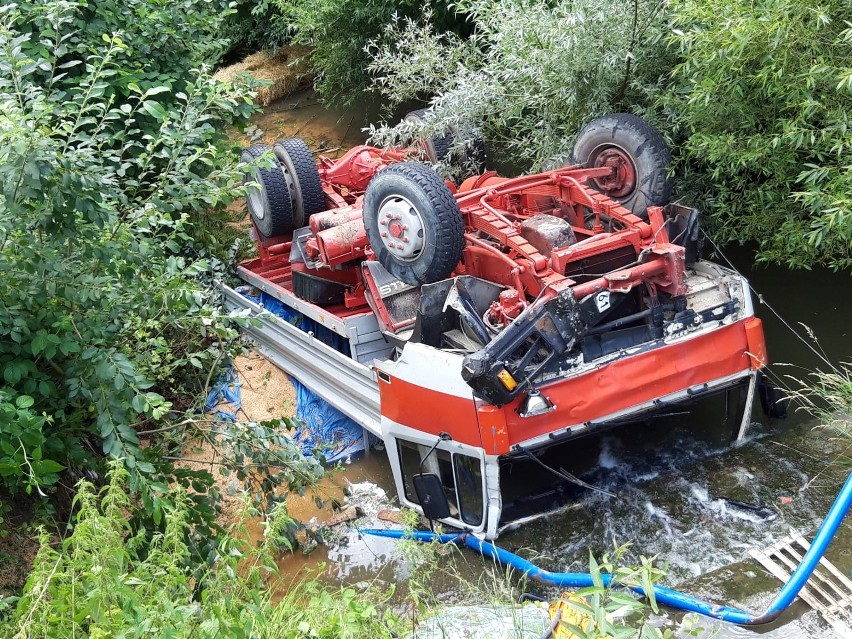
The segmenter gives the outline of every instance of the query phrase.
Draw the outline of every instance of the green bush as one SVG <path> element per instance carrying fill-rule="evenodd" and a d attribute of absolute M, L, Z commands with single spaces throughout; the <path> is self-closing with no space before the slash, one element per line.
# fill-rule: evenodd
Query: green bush
<path fill-rule="evenodd" d="M 290 43 L 294 34 L 294 26 L 282 15 L 280 0 L 239 0 L 236 4 L 236 11 L 229 18 L 224 26 L 224 34 L 229 40 L 231 51 L 240 53 L 264 50 L 274 50 Z"/>
<path fill-rule="evenodd" d="M 242 172 L 225 137 L 226 125 L 243 121 L 253 110 L 249 88 L 215 82 L 202 62 L 221 49 L 212 39 L 221 22 L 220 5 L 205 2 L 167 3 L 151 0 L 126 3 L 35 0 L 0 8 L 0 306 L 0 484 L 10 491 L 47 491 L 63 468 L 101 470 L 104 459 L 123 459 L 142 508 L 137 514 L 151 530 L 160 525 L 176 482 L 187 487 L 200 556 L 215 518 L 216 493 L 211 472 L 175 467 L 186 441 L 198 437 L 215 448 L 224 470 L 237 468 L 236 480 L 246 489 L 262 490 L 274 502 L 278 485 L 301 489 L 322 472 L 314 461 L 305 459 L 283 433 L 288 423 L 230 424 L 199 416 L 207 390 L 240 349 L 238 327 L 247 320 L 236 314 L 224 314 L 211 286 L 215 261 L 209 246 L 196 235 L 209 209 L 222 208 L 238 195 Z M 120 33 L 102 33 L 112 27 L 127 29 Z M 140 433 L 148 436 L 148 446 L 140 444 Z"/>
<path fill-rule="evenodd" d="M 276 0 L 282 21 L 292 26 L 294 42 L 312 46 L 311 64 L 316 76 L 315 87 L 322 96 L 331 102 L 352 104 L 371 84 L 367 68 L 369 61 L 366 48 L 370 41 L 381 36 L 396 17 L 416 16 L 426 7 L 433 11 L 441 31 L 464 29 L 464 19 L 457 19 L 450 4 L 442 0 L 431 0 L 427 3 L 410 0 Z"/>
<path fill-rule="evenodd" d="M 681 158 L 684 189 L 692 202 L 710 212 L 715 220 L 714 232 L 722 240 L 755 241 L 760 245 L 759 259 L 803 267 L 824 263 L 838 270 L 852 267 L 852 75 L 852 27 L 849 22 L 851 4 L 846 0 L 809 1 L 789 0 L 719 0 L 709 3 L 698 0 L 679 0 L 671 4 L 674 32 L 670 39 L 682 60 L 674 70 L 673 83 L 662 99 L 669 125 L 679 141 L 675 156 Z"/>
<path fill-rule="evenodd" d="M 50 420 L 45 416 L 34 413 L 30 410 L 35 401 L 31 396 L 23 394 L 17 395 L 14 399 L 4 390 L 0 389 L 0 477 L 5 485 L 25 490 L 29 494 L 34 490 L 41 491 L 41 486 L 48 486 L 57 482 L 64 466 L 56 461 L 56 458 L 67 458 L 66 448 L 78 446 L 80 442 L 64 437 L 49 437 L 45 429 Z"/>
<path fill-rule="evenodd" d="M 207 267 L 183 254 L 192 244 L 191 215 L 228 201 L 238 174 L 216 145 L 217 126 L 248 114 L 251 108 L 247 93 L 214 83 L 205 72 L 176 71 L 172 89 L 165 85 L 146 88 L 128 81 L 126 98 L 119 89 L 128 77 L 120 61 L 136 55 L 120 35 L 99 35 L 99 44 L 81 38 L 79 4 L 37 2 L 7 7 L 0 15 L 0 179 L 3 188 L 0 203 L 0 299 L 0 366 L 3 370 L 4 397 L 31 397 L 31 410 L 50 419 L 61 446 L 53 447 L 54 461 L 64 465 L 84 463 L 82 440 L 95 436 L 105 454 L 126 459 L 131 466 L 141 456 L 134 424 L 164 419 L 182 394 L 201 391 L 208 368 L 216 364 L 237 335 L 197 280 Z M 176 358 L 161 383 L 143 361 L 154 351 L 172 352 Z M 23 445 L 23 457 L 32 458 L 39 446 Z"/>

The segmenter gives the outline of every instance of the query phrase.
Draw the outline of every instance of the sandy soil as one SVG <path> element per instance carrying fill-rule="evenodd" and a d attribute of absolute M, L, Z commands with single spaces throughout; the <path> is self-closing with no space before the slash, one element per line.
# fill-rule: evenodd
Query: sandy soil
<path fill-rule="evenodd" d="M 262 421 L 284 417 L 290 418 L 295 415 L 296 399 L 294 388 L 286 374 L 253 350 L 248 356 L 237 357 L 233 365 L 241 383 L 242 415 L 238 417 L 254 421 Z"/>
<path fill-rule="evenodd" d="M 238 421 L 264 421 L 286 417 L 294 417 L 296 404 L 295 391 L 286 374 L 253 350 L 249 355 L 236 358 L 234 368 L 240 383 L 241 408 L 236 411 L 234 406 L 227 403 L 220 404 L 219 409 L 236 412 Z M 222 474 L 218 451 L 209 443 L 202 439 L 187 443 L 183 452 L 185 459 L 180 465 L 188 468 L 209 470 L 212 474 L 217 487 L 223 496 L 222 511 L 218 519 L 223 526 L 234 521 L 236 512 L 240 507 L 241 497 L 237 495 L 228 495 L 228 488 L 234 478 L 232 474 Z"/>
<path fill-rule="evenodd" d="M 298 137 L 304 140 L 314 154 L 334 158 L 338 157 L 351 147 L 366 143 L 366 134 L 361 130 L 367 121 L 376 117 L 368 115 L 367 105 L 356 105 L 345 111 L 324 106 L 311 88 L 302 88 L 281 99 L 269 104 L 263 111 L 252 117 L 250 126 L 246 132 L 252 143 L 263 143 L 271 145 L 284 137 Z M 244 140 L 247 146 L 249 140 Z"/>

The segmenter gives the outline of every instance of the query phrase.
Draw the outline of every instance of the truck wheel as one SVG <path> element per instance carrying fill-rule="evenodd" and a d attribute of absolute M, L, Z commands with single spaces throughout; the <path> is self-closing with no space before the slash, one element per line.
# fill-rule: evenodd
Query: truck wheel
<path fill-rule="evenodd" d="M 619 202 L 637 216 L 647 219 L 647 206 L 662 206 L 668 203 L 671 191 L 671 184 L 667 175 L 671 159 L 669 149 L 661 135 L 641 118 L 631 114 L 618 113 L 604 116 L 589 123 L 577 135 L 572 154 L 572 162 L 594 167 L 611 166 L 617 170 L 611 177 L 589 180 L 590 185 L 598 191 Z"/>
<path fill-rule="evenodd" d="M 293 230 L 293 209 L 290 191 L 282 171 L 276 167 L 268 168 L 255 166 L 248 169 L 244 176 L 244 182 L 257 182 L 259 187 L 248 187 L 246 198 L 249 212 L 259 232 L 266 237 L 278 236 Z M 252 163 L 270 150 L 267 145 L 261 144 L 244 149 L 239 160 L 245 163 Z"/>
<path fill-rule="evenodd" d="M 452 134 L 448 133 L 440 137 L 436 136 L 430 138 L 419 140 L 424 152 L 429 162 L 433 163 L 437 163 L 445 159 L 451 148 L 453 142 L 453 138 Z M 424 115 L 427 109 L 418 109 L 408 113 L 403 119 L 404 122 L 420 123 L 424 121 Z"/>
<path fill-rule="evenodd" d="M 278 141 L 273 147 L 273 151 L 281 166 L 281 169 L 290 190 L 291 200 L 293 211 L 293 223 L 298 228 L 304 226 L 309 216 L 314 213 L 326 210 L 325 198 L 319 173 L 313 157 L 306 143 L 298 138 L 288 138 Z"/>
<path fill-rule="evenodd" d="M 450 153 L 456 138 L 460 137 L 459 129 L 453 125 L 447 133 L 439 137 L 434 137 L 421 141 L 428 160 L 432 163 L 437 163 L 445 160 Z M 484 172 L 486 160 L 485 146 L 481 138 L 477 137 L 472 141 L 470 146 L 465 147 L 461 158 L 455 157 L 456 163 L 463 165 L 471 164 L 475 172 L 480 173 Z M 418 109 L 407 114 L 403 119 L 407 122 L 423 122 L 426 109 Z"/>
<path fill-rule="evenodd" d="M 389 166 L 376 174 L 367 187 L 364 199 L 363 218 L 368 240 L 381 265 L 398 279 L 413 286 L 439 281 L 448 277 L 460 261 L 464 245 L 464 227 L 462 215 L 455 199 L 443 180 L 432 169 L 421 163 L 405 162 Z"/>

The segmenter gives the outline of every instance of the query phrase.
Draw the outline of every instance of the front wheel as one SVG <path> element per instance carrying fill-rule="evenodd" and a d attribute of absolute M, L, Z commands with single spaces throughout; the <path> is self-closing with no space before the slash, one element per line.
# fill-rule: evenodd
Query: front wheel
<path fill-rule="evenodd" d="M 589 123 L 577 134 L 572 155 L 572 163 L 582 164 L 590 168 L 609 167 L 614 170 L 610 176 L 588 180 L 592 187 L 618 202 L 637 216 L 647 219 L 647 207 L 652 206 L 663 206 L 669 202 L 671 187 L 668 174 L 671 158 L 669 149 L 661 135 L 640 117 L 630 114 L 619 113 L 604 116 Z"/>
<path fill-rule="evenodd" d="M 455 166 L 473 174 L 482 174 L 486 169 L 486 153 L 484 143 L 481 137 L 472 135 L 452 124 L 444 135 L 424 139 L 419 142 L 428 161 L 433 164 L 447 161 Z M 418 109 L 407 114 L 404 118 L 403 122 L 421 123 L 425 121 L 426 109 Z M 467 139 L 467 143 L 457 150 L 453 148 L 458 139 Z"/>
<path fill-rule="evenodd" d="M 422 148 L 427 160 L 434 165 L 443 160 L 449 155 L 453 142 L 453 136 L 449 132 L 441 136 L 435 136 L 419 140 L 419 143 Z M 403 122 L 408 122 L 418 124 L 424 122 L 424 116 L 427 109 L 419 109 L 408 113 L 403 119 Z"/>
<path fill-rule="evenodd" d="M 414 286 L 439 281 L 448 277 L 460 261 L 464 246 L 464 227 L 462 215 L 455 199 L 446 184 L 431 168 L 417 162 L 404 162 L 389 166 L 375 175 L 367 187 L 363 207 L 363 220 L 370 244 L 381 265 L 398 279 Z"/>

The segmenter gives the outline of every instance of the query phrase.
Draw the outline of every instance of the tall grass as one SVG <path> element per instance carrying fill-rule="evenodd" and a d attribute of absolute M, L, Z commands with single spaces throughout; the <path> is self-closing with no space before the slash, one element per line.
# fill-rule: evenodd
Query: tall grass
<path fill-rule="evenodd" d="M 263 538 L 252 546 L 245 526 L 253 515 L 248 501 L 230 530 L 215 541 L 215 556 L 204 565 L 193 564 L 187 518 L 189 499 L 176 487 L 173 508 L 166 513 L 164 530 L 147 539 L 145 530 L 133 530 L 128 515 L 136 506 L 127 490 L 128 473 L 120 459 L 112 461 L 106 486 L 99 490 L 85 480 L 78 485 L 75 525 L 66 538 L 58 542 L 44 531 L 39 536 L 40 547 L 25 589 L 17 602 L 0 600 L 0 636 L 12 639 L 123 638 L 212 639 L 216 637 L 270 639 L 378 639 L 407 635 L 419 627 L 415 637 L 430 637 L 447 623 L 458 625 L 461 615 L 473 614 L 472 619 L 500 618 L 499 636 L 529 636 L 519 631 L 534 621 L 545 629 L 550 623 L 547 610 L 521 609 L 517 597 L 529 586 L 521 575 L 479 563 L 473 568 L 482 576 L 474 582 L 460 574 L 450 556 L 459 552 L 453 545 L 401 543 L 399 549 L 408 566 L 408 583 L 403 594 L 387 589 L 328 586 L 312 578 L 282 584 L 274 559 L 287 542 L 286 528 L 291 522 L 282 504 L 267 517 Z M 598 561 L 589 559 L 596 586 L 580 591 L 564 604 L 573 610 L 570 630 L 578 637 L 638 637 L 660 639 L 674 636 L 671 629 L 659 629 L 647 621 L 656 603 L 645 604 L 624 591 L 603 584 L 600 575 L 609 571 L 620 583 L 649 585 L 663 574 L 649 559 L 636 568 L 620 564 L 623 547 Z M 452 580 L 457 585 L 451 601 L 432 592 L 435 578 Z M 479 637 L 477 623 L 465 622 L 465 636 Z M 468 606 L 448 609 L 449 603 Z"/>
<path fill-rule="evenodd" d="M 268 518 L 263 541 L 253 548 L 243 533 L 246 515 L 218 540 L 215 561 L 200 574 L 194 572 L 186 532 L 187 499 L 178 489 L 174 508 L 167 513 L 165 530 L 149 541 L 129 528 L 127 513 L 134 507 L 126 490 L 127 472 L 118 460 L 111 465 L 108 484 L 100 491 L 85 480 L 78 485 L 76 524 L 70 534 L 57 545 L 45 531 L 40 534 L 40 548 L 24 591 L 6 622 L 0 625 L 0 636 L 18 639 L 89 637 L 93 639 L 159 637 L 179 639 L 314 637 L 318 638 L 391 637 L 391 631 L 372 600 L 376 593 L 361 593 L 350 588 L 322 589 L 310 582 L 292 585 L 284 599 L 274 603 L 266 580 L 275 574 L 274 555 L 282 538 L 280 528 L 289 520 L 281 507 Z"/>
<path fill-rule="evenodd" d="M 852 438 L 852 366 L 848 363 L 842 363 L 830 372 L 814 372 L 806 383 L 804 389 L 796 393 L 796 397 L 803 402 L 805 409 L 819 419 L 823 425 L 835 431 L 846 438 Z"/>

